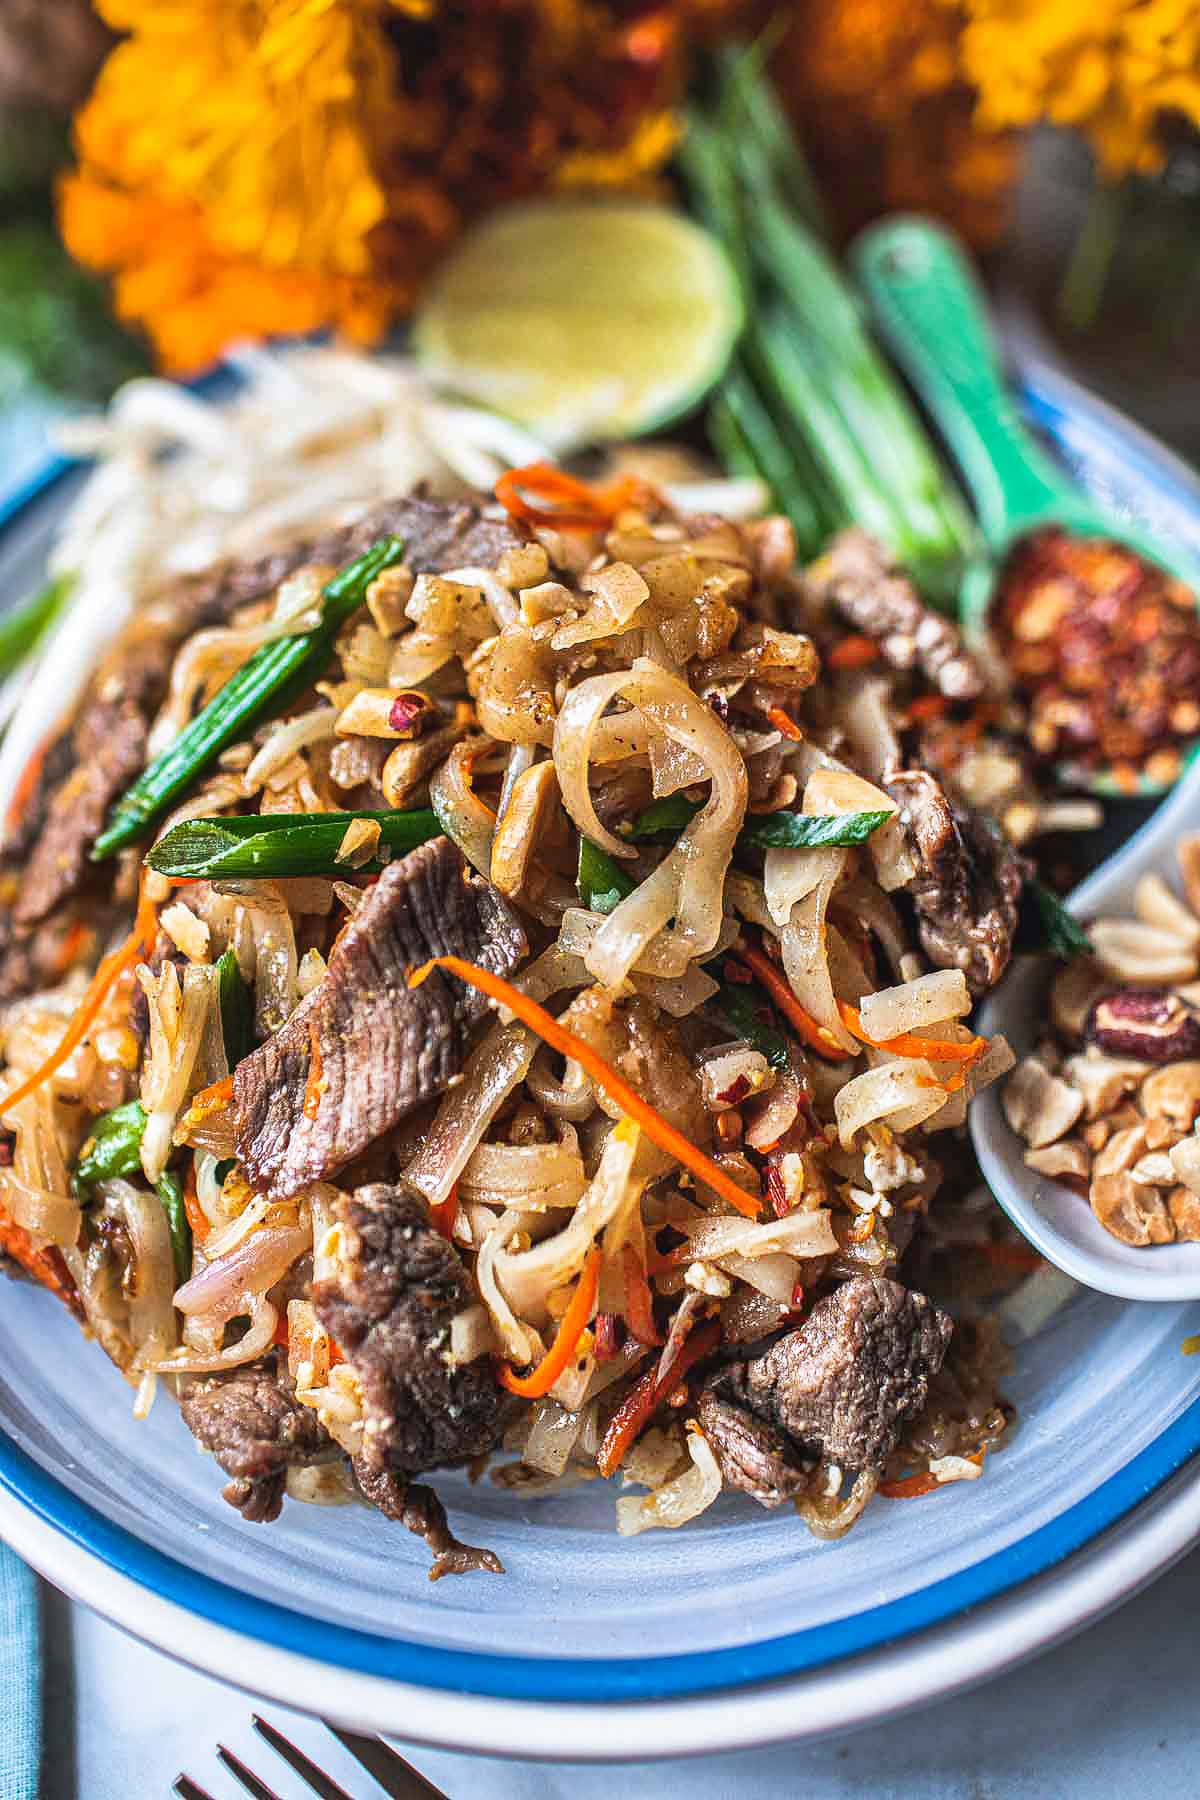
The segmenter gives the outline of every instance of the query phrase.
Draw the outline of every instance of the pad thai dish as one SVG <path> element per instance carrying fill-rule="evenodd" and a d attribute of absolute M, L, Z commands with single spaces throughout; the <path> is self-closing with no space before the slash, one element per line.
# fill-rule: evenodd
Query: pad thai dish
<path fill-rule="evenodd" d="M 976 1475 L 1007 1427 L 998 1344 L 981 1318 L 955 1322 L 923 1281 L 941 1185 L 961 1199 L 962 1127 L 970 1097 L 1013 1061 L 964 1022 L 1007 965 L 1029 862 L 962 785 L 963 745 L 980 741 L 983 674 L 957 635 L 863 532 L 847 531 L 801 570 L 786 522 L 689 513 L 633 474 L 589 485 L 537 462 L 468 497 L 416 490 L 300 540 L 274 522 L 256 553 L 156 583 L 90 675 L 73 715 L 29 760 L 9 823 L 3 888 L 0 1239 L 10 1273 L 32 1276 L 68 1307 L 134 1388 L 136 1415 L 174 1399 L 247 1521 L 270 1521 L 292 1499 L 361 1498 L 429 1539 L 436 1573 L 500 1565 L 456 1539 L 423 1475 L 463 1465 L 524 1493 L 619 1475 L 618 1529 L 682 1525 L 732 1488 L 771 1508 L 790 1501 L 822 1538 L 848 1530 L 875 1493 L 905 1497 Z"/>

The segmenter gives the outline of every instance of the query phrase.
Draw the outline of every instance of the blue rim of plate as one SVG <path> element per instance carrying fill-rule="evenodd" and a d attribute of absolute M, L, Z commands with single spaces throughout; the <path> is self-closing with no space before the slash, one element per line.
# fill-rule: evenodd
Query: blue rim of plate
<path fill-rule="evenodd" d="M 0 1431 L 0 1486 L 51 1527 L 119 1575 L 206 1621 L 272 1648 L 376 1678 L 479 1696 L 544 1703 L 608 1703 L 682 1698 L 784 1679 L 852 1657 L 946 1622 L 1043 1574 L 1114 1526 L 1200 1453 L 1200 1400 L 1195 1401 L 1149 1445 L 1090 1495 L 1016 1543 L 903 1598 L 803 1630 L 737 1647 L 637 1659 L 500 1656 L 388 1638 L 306 1616 L 198 1573 L 114 1523 L 58 1481 Z M 1088 474 L 1080 443 L 1091 444 L 1109 479 L 1114 461 L 1134 475 L 1134 491 L 1147 489 L 1195 533 L 1200 532 L 1200 484 L 1189 469 L 1137 428 L 1053 371 L 1032 370 L 1024 378 L 1024 400 L 1031 419 L 1059 444 L 1078 475 Z M 0 509 L 0 529 L 10 526 L 75 465 L 55 460 Z M 954 1504 L 959 1497 L 948 1493 L 939 1504 Z"/>

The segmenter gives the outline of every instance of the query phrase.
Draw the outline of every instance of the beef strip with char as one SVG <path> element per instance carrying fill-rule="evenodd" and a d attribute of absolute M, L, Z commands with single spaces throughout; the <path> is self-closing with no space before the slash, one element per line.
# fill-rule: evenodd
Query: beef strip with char
<path fill-rule="evenodd" d="M 940 1368 L 953 1331 L 952 1320 L 927 1298 L 885 1278 L 856 1276 L 819 1303 L 802 1326 L 781 1336 L 760 1356 L 727 1365 L 710 1380 L 712 1393 L 782 1433 L 795 1449 L 851 1469 L 881 1473 L 905 1423 L 925 1406 L 931 1379 Z M 748 1453 L 740 1444 L 730 1461 L 745 1474 L 758 1475 L 753 1463 L 764 1447 L 757 1442 Z M 769 1463 L 773 1478 L 780 1474 L 777 1465 Z"/>
<path fill-rule="evenodd" d="M 884 545 L 856 526 L 837 534 L 826 552 L 803 573 L 803 597 L 820 612 L 832 611 L 852 629 L 877 641 L 883 661 L 900 672 L 917 668 L 937 690 L 951 700 L 974 700 L 984 691 L 983 676 L 953 623 L 924 605 L 911 581 L 899 568 Z"/>
<path fill-rule="evenodd" d="M 234 1076 L 237 1154 L 256 1189 L 281 1199 L 332 1175 L 426 1100 L 440 1093 L 463 1066 L 468 1038 L 488 1007 L 486 999 L 468 984 L 435 970 L 416 990 L 407 986 L 410 972 L 433 957 L 454 952 L 500 975 L 511 972 L 528 951 L 518 917 L 488 882 L 468 876 L 461 854 L 447 839 L 438 837 L 388 867 L 368 893 L 331 954 L 326 976 L 280 1031 L 239 1064 Z"/>
<path fill-rule="evenodd" d="M 428 1579 L 437 1580 L 446 1574 L 462 1574 L 482 1570 L 503 1574 L 503 1564 L 493 1551 L 465 1544 L 451 1531 L 443 1503 L 432 1488 L 422 1483 L 407 1484 L 393 1472 L 371 1469 L 360 1455 L 353 1463 L 355 1476 L 364 1497 L 387 1517 L 402 1524 L 426 1543 L 433 1556 Z"/>
<path fill-rule="evenodd" d="M 297 1402 L 282 1358 L 194 1380 L 185 1386 L 180 1403 L 184 1422 L 202 1447 L 212 1453 L 231 1479 L 222 1496 L 250 1522 L 269 1522 L 280 1516 L 288 1468 L 327 1460 L 338 1453 L 314 1410 Z"/>
<path fill-rule="evenodd" d="M 405 1477 L 467 1460 L 491 1448 L 497 1437 L 500 1393 L 487 1357 L 452 1369 L 446 1361 L 452 1318 L 474 1299 L 458 1253 L 432 1226 L 425 1197 L 409 1183 L 398 1181 L 364 1187 L 334 1202 L 338 1231 L 336 1273 L 313 1285 L 313 1304 L 322 1325 L 336 1342 L 362 1386 L 365 1417 L 361 1461 L 365 1472 Z"/>
<path fill-rule="evenodd" d="M 19 882 L 6 943 L 0 944 L 0 992 L 15 998 L 38 984 L 38 969 L 26 952 L 27 932 L 89 883 L 88 853 L 113 802 L 144 766 L 150 724 L 165 696 L 174 655 L 184 638 L 202 627 L 225 623 L 240 606 L 268 597 L 285 577 L 307 563 L 345 564 L 388 532 L 404 538 L 406 563 L 416 573 L 433 573 L 461 566 L 492 566 L 521 539 L 508 521 L 486 517 L 478 504 L 444 502 L 417 495 L 377 506 L 356 523 L 256 558 L 237 561 L 180 581 L 134 620 L 110 651 L 89 684 L 72 721 L 47 748 L 32 791 L 4 843 L 5 867 Z"/>
<path fill-rule="evenodd" d="M 1021 893 L 1034 868 L 992 819 L 958 801 L 934 776 L 923 770 L 894 770 L 884 781 L 896 803 L 920 868 L 906 889 L 915 907 L 921 944 L 935 966 L 962 969 L 974 995 L 983 994 L 997 983 L 1010 961 Z"/>
<path fill-rule="evenodd" d="M 808 1477 L 795 1448 L 780 1430 L 734 1403 L 721 1399 L 710 1386 L 701 1391 L 697 1406 L 697 1419 L 718 1462 L 725 1485 L 748 1493 L 764 1507 L 775 1507 L 804 1489 Z"/>

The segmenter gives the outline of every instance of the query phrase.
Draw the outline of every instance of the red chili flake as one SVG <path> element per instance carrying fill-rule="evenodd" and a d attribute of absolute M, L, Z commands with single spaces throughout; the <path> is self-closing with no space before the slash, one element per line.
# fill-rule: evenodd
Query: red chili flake
<path fill-rule="evenodd" d="M 752 1091 L 750 1082 L 746 1074 L 739 1074 L 727 1089 L 717 1095 L 718 1100 L 729 1106 L 735 1106 Z"/>
<path fill-rule="evenodd" d="M 433 710 L 429 697 L 413 689 L 399 693 L 394 699 L 388 715 L 388 722 L 391 729 L 410 736 L 419 735 Z"/>
<path fill-rule="evenodd" d="M 768 1165 L 766 1172 L 766 1191 L 768 1201 L 777 1219 L 785 1216 L 790 1209 L 781 1169 L 777 1162 L 773 1162 Z"/>
<path fill-rule="evenodd" d="M 1198 729 L 1191 713 L 1177 711 L 1178 698 L 1200 691 L 1200 624 L 1195 595 L 1180 604 L 1180 585 L 1127 547 L 1102 540 L 1080 539 L 1053 528 L 1026 538 L 1009 561 L 996 622 L 1005 654 L 1029 705 L 1029 740 L 1039 754 L 1093 768 L 1107 763 L 1119 790 L 1134 791 L 1142 770 L 1168 779 L 1176 757 Z"/>
<path fill-rule="evenodd" d="M 16 1137 L 15 1133 L 7 1130 L 0 1130 L 0 1167 L 12 1167 Z"/>

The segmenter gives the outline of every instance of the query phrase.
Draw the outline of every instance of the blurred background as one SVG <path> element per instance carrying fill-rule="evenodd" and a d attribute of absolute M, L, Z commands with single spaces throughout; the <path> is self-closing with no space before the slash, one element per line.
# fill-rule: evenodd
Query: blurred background
<path fill-rule="evenodd" d="M 33 455 L 29 418 L 98 402 L 139 369 L 195 374 L 237 340 L 328 328 L 369 344 L 402 327 L 431 271 L 475 218 L 514 196 L 565 190 L 666 191 L 687 90 L 714 44 L 766 31 L 775 81 L 797 127 L 833 242 L 893 207 L 927 209 L 958 227 L 981 257 L 1010 327 L 1044 340 L 1084 378 L 1194 458 L 1200 446 L 1200 7 L 1188 0 L 816 0 L 771 7 L 717 0 L 0 0 L 0 410 L 4 459 Z"/>

